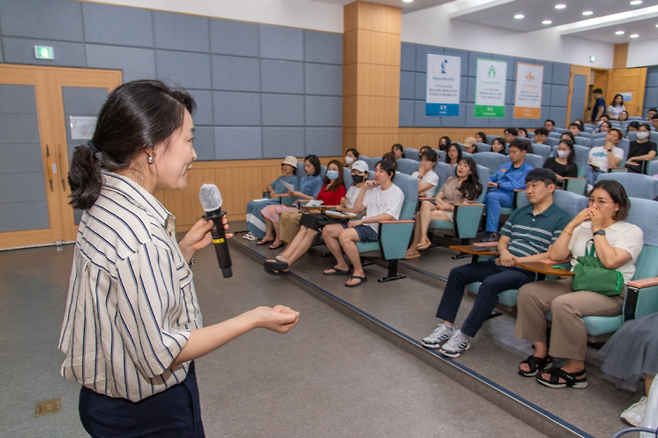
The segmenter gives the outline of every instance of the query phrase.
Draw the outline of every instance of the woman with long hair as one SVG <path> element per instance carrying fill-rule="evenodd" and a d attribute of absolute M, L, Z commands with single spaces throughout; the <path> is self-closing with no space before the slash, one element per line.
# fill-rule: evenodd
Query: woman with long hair
<path fill-rule="evenodd" d="M 457 165 L 462 158 L 462 148 L 458 144 L 452 143 L 447 149 L 446 153 L 445 162 L 451 165 Z"/>
<path fill-rule="evenodd" d="M 623 96 L 620 94 L 616 94 L 613 99 L 612 103 L 607 109 L 607 113 L 610 119 L 617 120 L 621 112 L 627 110 L 623 104 Z"/>

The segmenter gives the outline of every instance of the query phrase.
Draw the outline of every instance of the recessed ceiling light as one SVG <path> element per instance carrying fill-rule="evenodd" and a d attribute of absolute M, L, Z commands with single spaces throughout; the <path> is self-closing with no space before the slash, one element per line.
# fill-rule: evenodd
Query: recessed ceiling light
<path fill-rule="evenodd" d="M 630 38 L 638 38 L 639 36 L 639 34 L 634 34 L 630 35 Z"/>
<path fill-rule="evenodd" d="M 593 15 L 593 11 L 585 11 L 581 14 L 584 16 L 588 16 Z"/>
<path fill-rule="evenodd" d="M 541 22 L 543 23 L 541 24 L 547 25 L 552 24 L 552 21 L 550 20 L 545 20 Z M 658 25 L 655 26 L 658 27 Z"/>
<path fill-rule="evenodd" d="M 523 19 L 524 17 L 524 15 L 522 14 L 517 14 L 513 17 L 516 19 Z"/>
<path fill-rule="evenodd" d="M 616 31 L 615 34 L 618 35 L 623 35 L 625 32 L 622 30 L 618 31 Z"/>
<path fill-rule="evenodd" d="M 556 6 L 555 4 L 555 9 L 562 9 L 566 8 L 566 5 L 564 4 L 557 4 Z"/>
<path fill-rule="evenodd" d="M 642 0 L 634 0 L 629 3 L 632 5 L 638 5 L 642 4 Z"/>
<path fill-rule="evenodd" d="M 403 2 L 408 3 L 410 3 L 414 1 L 412 0 L 403 0 Z"/>

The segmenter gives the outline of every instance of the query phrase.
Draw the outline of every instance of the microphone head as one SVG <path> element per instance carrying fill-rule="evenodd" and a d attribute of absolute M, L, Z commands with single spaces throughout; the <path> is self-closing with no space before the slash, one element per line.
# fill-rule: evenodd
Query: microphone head
<path fill-rule="evenodd" d="M 222 204 L 222 198 L 219 190 L 217 186 L 213 184 L 203 184 L 200 189 L 199 198 L 200 196 L 200 202 L 204 211 L 207 212 L 211 212 L 220 209 Z"/>

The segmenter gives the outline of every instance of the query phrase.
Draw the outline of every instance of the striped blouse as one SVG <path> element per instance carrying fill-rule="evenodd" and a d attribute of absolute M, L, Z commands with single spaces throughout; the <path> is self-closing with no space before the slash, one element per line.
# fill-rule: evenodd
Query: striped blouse
<path fill-rule="evenodd" d="M 165 390 L 186 378 L 189 362 L 170 369 L 171 364 L 188 340 L 191 330 L 202 327 L 202 319 L 192 280 L 192 274 L 175 240 L 175 219 L 156 198 L 130 179 L 113 173 L 103 172 L 104 184 L 99 198 L 91 208 L 83 213 L 77 237 L 69 288 L 59 347 L 66 355 L 61 371 L 63 376 L 107 396 L 138 401 Z"/>

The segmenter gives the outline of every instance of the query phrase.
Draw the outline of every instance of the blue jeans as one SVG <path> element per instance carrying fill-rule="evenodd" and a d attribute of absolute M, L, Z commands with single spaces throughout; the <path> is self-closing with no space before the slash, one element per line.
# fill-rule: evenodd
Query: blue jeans
<path fill-rule="evenodd" d="M 598 178 L 598 176 L 604 173 L 604 172 L 598 170 L 594 170 L 591 166 L 588 166 L 585 177 L 586 176 L 588 184 L 592 185 L 593 186 L 596 182 Z"/>
<path fill-rule="evenodd" d="M 484 202 L 487 206 L 486 232 L 497 232 L 500 216 L 501 207 L 512 207 L 512 198 L 513 194 L 509 194 L 506 192 L 501 191 L 497 189 L 490 189 L 485 197 Z"/>
<path fill-rule="evenodd" d="M 482 281 L 472 309 L 461 328 L 462 332 L 468 336 L 474 336 L 498 303 L 498 293 L 511 289 L 517 289 L 527 283 L 534 281 L 535 277 L 534 273 L 520 268 L 497 266 L 493 258 L 486 261 L 464 265 L 451 270 L 436 316 L 448 322 L 454 323 L 464 292 L 465 286 L 470 283 Z"/>

